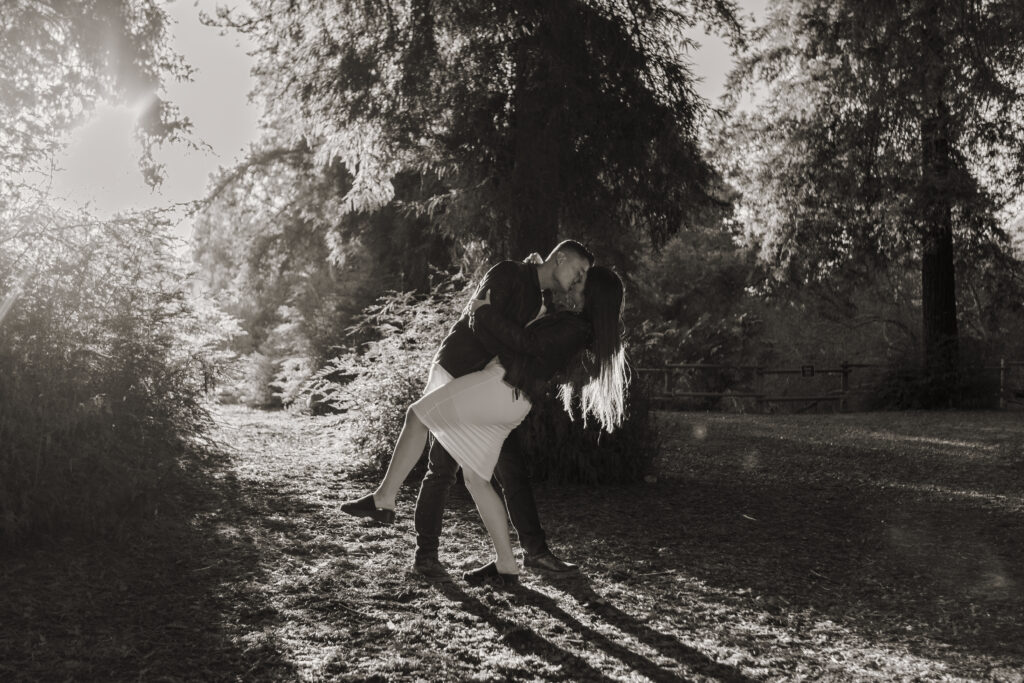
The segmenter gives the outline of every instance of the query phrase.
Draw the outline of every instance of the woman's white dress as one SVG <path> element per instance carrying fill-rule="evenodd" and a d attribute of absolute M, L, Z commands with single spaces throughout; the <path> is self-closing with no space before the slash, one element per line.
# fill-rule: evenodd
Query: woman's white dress
<path fill-rule="evenodd" d="M 531 404 L 526 395 L 503 381 L 505 369 L 495 357 L 483 370 L 456 378 L 426 394 L 411 406 L 417 416 L 461 467 L 468 468 L 486 480 L 490 480 L 504 441 L 513 429 L 520 424 L 529 412 Z"/>

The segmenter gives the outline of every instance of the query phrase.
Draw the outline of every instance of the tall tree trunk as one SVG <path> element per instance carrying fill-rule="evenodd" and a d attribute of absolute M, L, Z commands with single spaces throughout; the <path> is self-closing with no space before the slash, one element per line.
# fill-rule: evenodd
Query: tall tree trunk
<path fill-rule="evenodd" d="M 940 102 L 936 107 L 936 112 L 922 123 L 922 167 L 925 184 L 924 193 L 925 231 L 922 237 L 922 307 L 925 368 L 935 393 L 934 399 L 947 405 L 955 401 L 953 390 L 959 367 L 959 350 L 952 219 L 953 176 L 947 113 L 944 104 Z"/>
<path fill-rule="evenodd" d="M 563 137 L 560 133 L 561 116 L 557 93 L 552 92 L 553 83 L 544 56 L 543 45 L 534 34 L 520 43 L 517 53 L 517 71 L 514 96 L 514 119 L 515 133 L 514 166 L 512 174 L 512 233 L 508 238 L 509 258 L 523 258 L 532 251 L 545 255 L 555 245 L 558 235 L 561 196 L 559 158 Z"/>
<path fill-rule="evenodd" d="M 952 149 L 951 118 L 944 96 L 949 77 L 946 56 L 947 41 L 945 35 L 943 11 L 945 6 L 941 1 L 931 0 L 924 4 L 921 24 L 923 89 L 922 100 L 926 104 L 920 127 L 921 141 L 922 187 L 919 195 L 924 226 L 922 233 L 922 314 L 925 369 L 929 385 L 931 402 L 936 406 L 949 406 L 956 402 L 955 385 L 959 368 L 959 351 L 952 220 L 956 186 Z"/>

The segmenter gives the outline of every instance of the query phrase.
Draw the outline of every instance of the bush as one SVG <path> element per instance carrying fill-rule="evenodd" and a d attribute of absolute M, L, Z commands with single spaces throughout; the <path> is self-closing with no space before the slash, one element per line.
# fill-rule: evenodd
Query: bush
<path fill-rule="evenodd" d="M 570 483 L 603 484 L 635 482 L 648 473 L 660 449 L 660 438 L 655 421 L 651 403 L 640 382 L 631 386 L 627 404 L 627 419 L 621 427 L 609 435 L 592 419 L 584 426 L 578 414 L 574 420 L 566 413 L 559 398 L 552 393 L 534 406 L 521 428 L 514 431 L 514 438 L 519 438 L 533 479 Z"/>
<path fill-rule="evenodd" d="M 324 407 L 351 414 L 344 427 L 349 443 L 362 457 L 365 475 L 383 475 L 403 424 L 407 408 L 422 395 L 433 357 L 442 340 L 461 313 L 472 291 L 467 280 L 458 276 L 443 281 L 428 294 L 389 292 L 364 311 L 350 331 L 353 340 L 363 340 L 356 350 L 333 359 L 317 372 L 306 386 L 303 393 L 311 410 L 322 412 Z"/>
<path fill-rule="evenodd" d="M 208 330 L 202 329 L 185 296 L 164 225 L 155 213 L 98 222 L 90 218 L 41 211 L 0 228 L 0 291 L 9 293 L 7 313 L 0 323 L 0 533 L 11 542 L 38 531 L 107 529 L 116 517 L 155 511 L 160 493 L 179 471 L 184 454 L 195 453 L 209 421 L 201 399 L 215 371 L 213 357 L 198 347 Z"/>
<path fill-rule="evenodd" d="M 273 384 L 280 371 L 280 365 L 262 353 L 255 352 L 234 358 L 217 383 L 216 399 L 219 403 L 228 405 L 241 404 L 251 408 L 282 408 L 280 398 L 275 396 Z"/>
<path fill-rule="evenodd" d="M 877 410 L 906 409 L 994 409 L 999 407 L 1000 401 L 999 371 L 987 370 L 985 360 L 971 344 L 969 339 L 963 339 L 961 346 L 961 365 L 955 376 L 944 381 L 927 373 L 920 360 L 920 352 L 905 355 L 884 372 L 874 385 L 869 396 L 869 407 Z M 990 367 L 998 365 L 998 361 L 992 361 Z"/>

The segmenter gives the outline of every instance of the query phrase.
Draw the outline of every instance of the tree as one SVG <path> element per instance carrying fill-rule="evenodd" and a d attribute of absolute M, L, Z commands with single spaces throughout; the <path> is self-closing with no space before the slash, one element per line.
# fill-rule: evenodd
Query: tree
<path fill-rule="evenodd" d="M 253 34 L 257 45 L 257 91 L 266 103 L 268 120 L 283 122 L 315 152 L 323 165 L 339 158 L 353 178 L 343 206 L 348 213 L 369 213 L 389 205 L 423 218 L 435 232 L 451 237 L 483 239 L 498 252 L 515 256 L 548 249 L 565 233 L 614 243 L 621 232 L 643 233 L 659 241 L 675 231 L 693 210 L 707 204 L 710 171 L 695 141 L 706 104 L 695 94 L 685 55 L 684 30 L 700 20 L 738 36 L 733 1 L 717 0 L 677 3 L 650 1 L 437 3 L 426 0 L 377 2 L 252 0 L 250 16 L 221 12 L 221 21 Z"/>
<path fill-rule="evenodd" d="M 914 0 L 897 4 L 875 0 L 780 0 L 775 2 L 753 50 L 733 80 L 737 102 L 744 85 L 765 84 L 754 113 L 738 113 L 725 137 L 732 139 L 732 178 L 744 193 L 739 213 L 767 256 L 799 282 L 825 278 L 837 268 L 858 269 L 866 277 L 879 267 L 914 262 L 920 273 L 924 365 L 938 396 L 947 393 L 957 371 L 959 353 L 956 266 L 995 245 L 1004 253 L 1008 242 L 996 219 L 999 211 L 1024 188 L 1024 47 L 1017 38 L 1024 29 L 1024 7 L 1014 1 Z"/>
<path fill-rule="evenodd" d="M 394 207 L 385 207 L 371 214 L 347 214 L 343 205 L 353 180 L 339 160 L 325 166 L 316 162 L 312 150 L 301 140 L 291 142 L 272 133 L 255 145 L 243 165 L 220 171 L 210 197 L 195 223 L 193 257 L 207 291 L 228 314 L 238 317 L 251 342 L 236 349 L 243 354 L 255 350 L 269 356 L 305 356 L 317 364 L 346 344 L 346 331 L 355 316 L 385 291 L 393 289 L 426 291 L 433 275 L 426 267 L 429 260 L 445 262 L 448 250 L 444 239 L 425 232 L 422 220 L 405 215 Z M 273 350 L 264 346 L 275 329 L 283 324 L 295 325 L 297 347 Z M 410 181 L 405 175 L 394 179 L 397 186 Z"/>

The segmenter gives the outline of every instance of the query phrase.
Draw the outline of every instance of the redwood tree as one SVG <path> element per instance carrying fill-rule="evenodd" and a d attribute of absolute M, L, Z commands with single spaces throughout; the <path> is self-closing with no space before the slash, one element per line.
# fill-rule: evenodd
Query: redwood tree
<path fill-rule="evenodd" d="M 866 272 L 896 263 L 916 263 L 920 271 L 924 366 L 938 402 L 947 400 L 959 367 L 956 266 L 973 252 L 1008 244 L 996 216 L 1024 189 L 1024 45 L 1018 38 L 1024 30 L 1024 7 L 1017 1 L 910 0 L 898 3 L 875 0 L 778 0 L 771 5 L 768 20 L 755 39 L 755 48 L 734 76 L 733 91 L 738 103 L 746 85 L 753 96 L 753 110 L 738 109 L 731 125 L 732 180 L 745 192 L 739 213 L 751 236 L 762 244 L 764 254 L 791 278 L 804 281 L 824 278 L 847 263 L 862 262 Z"/>

